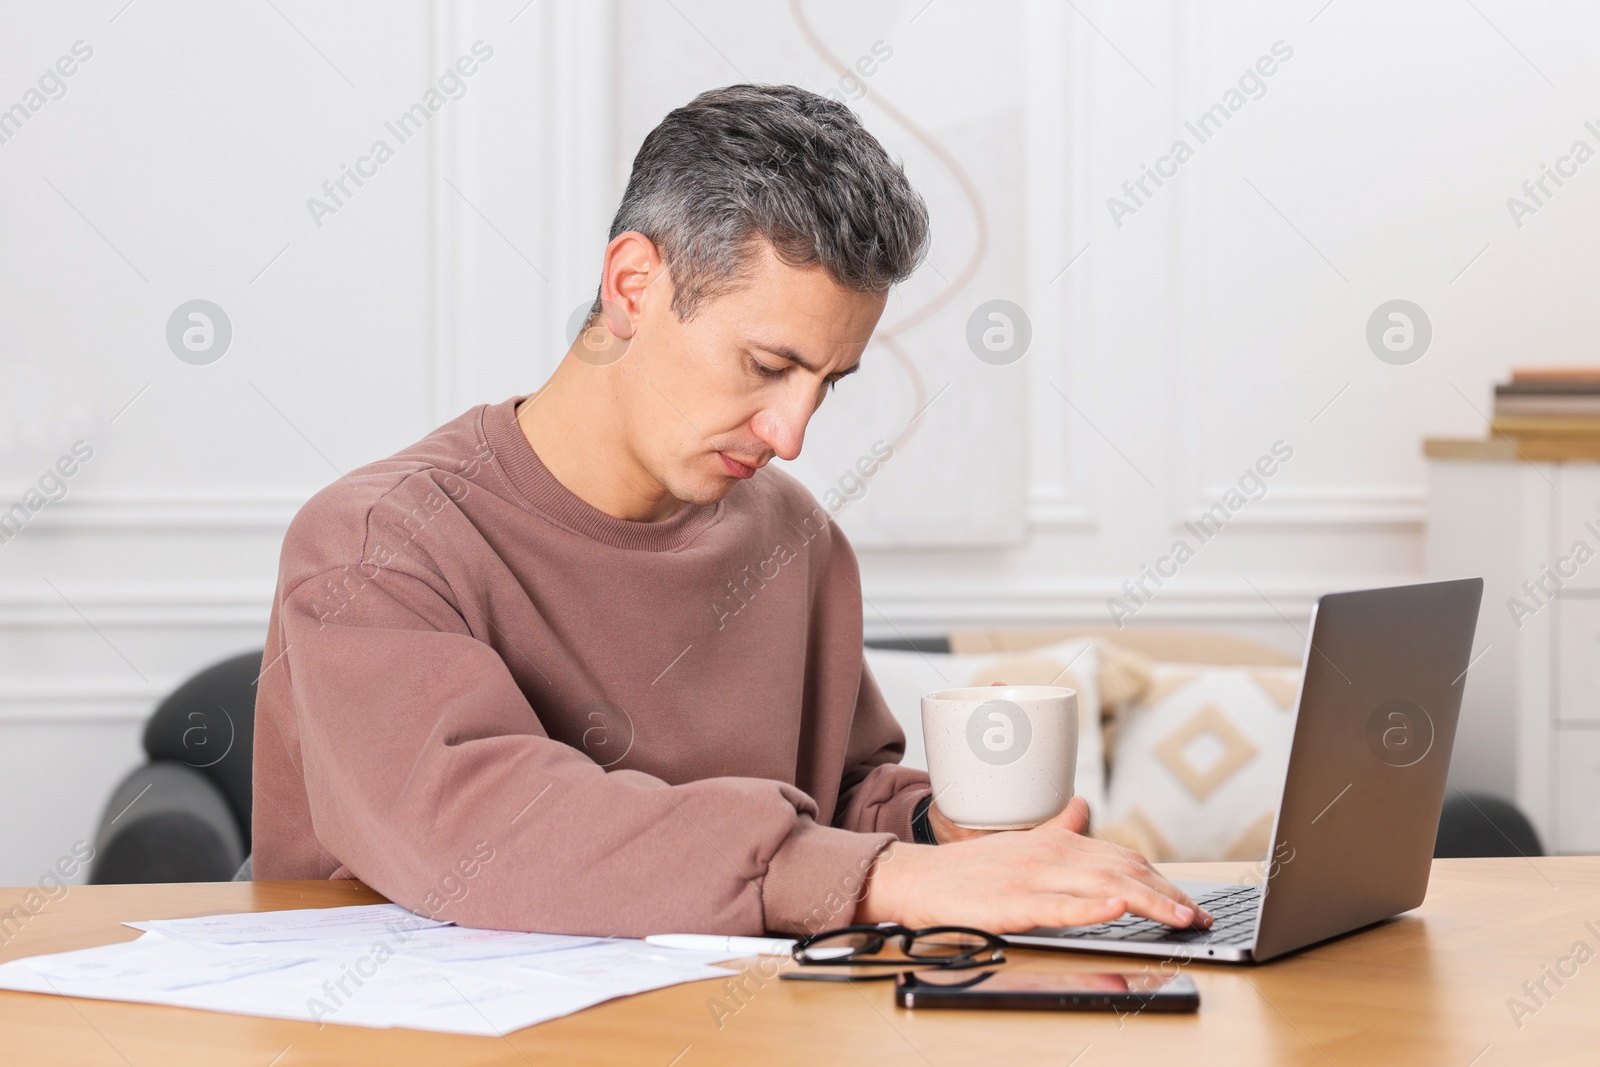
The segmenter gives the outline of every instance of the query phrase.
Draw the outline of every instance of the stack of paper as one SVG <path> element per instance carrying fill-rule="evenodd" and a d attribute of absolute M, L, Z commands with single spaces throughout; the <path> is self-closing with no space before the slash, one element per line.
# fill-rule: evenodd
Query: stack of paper
<path fill-rule="evenodd" d="M 11 961 L 0 966 L 0 989 L 173 1005 L 252 1015 L 377 1027 L 400 1027 L 496 1036 L 621 996 L 691 981 L 728 977 L 732 971 L 710 965 L 732 955 L 656 948 L 634 940 L 467 929 L 416 916 L 395 904 L 127 922 L 144 933 L 135 941 Z"/>

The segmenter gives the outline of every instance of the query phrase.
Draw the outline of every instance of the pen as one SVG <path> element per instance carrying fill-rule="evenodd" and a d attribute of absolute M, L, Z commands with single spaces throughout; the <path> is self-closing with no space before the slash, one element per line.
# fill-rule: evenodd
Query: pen
<path fill-rule="evenodd" d="M 787 939 L 733 936 L 683 934 L 661 934 L 644 937 L 645 943 L 658 947 L 702 951 L 739 953 L 749 955 L 790 955 L 794 949 L 795 941 Z"/>

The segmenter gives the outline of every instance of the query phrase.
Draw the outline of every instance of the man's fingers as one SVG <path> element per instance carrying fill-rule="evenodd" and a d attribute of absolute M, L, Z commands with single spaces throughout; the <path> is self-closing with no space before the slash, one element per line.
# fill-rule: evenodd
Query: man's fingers
<path fill-rule="evenodd" d="M 1087 803 L 1082 797 L 1074 796 L 1063 811 L 1041 826 L 1067 830 L 1077 835 L 1057 861 L 1068 867 L 1074 866 L 1091 856 L 1103 857 L 1124 869 L 1125 876 L 1154 893 L 1166 897 L 1174 906 L 1160 914 L 1133 909 L 1148 917 L 1183 926 L 1195 924 L 1208 927 L 1213 919 L 1187 895 L 1154 869 L 1145 857 L 1135 850 L 1086 836 L 1089 828 L 1089 811 Z M 1180 909 L 1187 909 L 1187 918 L 1178 919 Z M 1162 906 L 1152 903 L 1151 907 L 1160 911 Z"/>
<path fill-rule="evenodd" d="M 1134 909 L 1143 915 L 1179 928 L 1210 924 L 1210 918 L 1183 892 L 1162 879 L 1163 884 L 1149 890 L 1149 898 L 1142 902 L 1147 907 Z"/>
<path fill-rule="evenodd" d="M 1080 796 L 1075 795 L 1069 801 L 1063 812 L 1062 825 L 1073 832 L 1082 835 L 1087 835 L 1090 827 L 1090 811 L 1086 800 Z"/>
<path fill-rule="evenodd" d="M 1151 899 L 1158 902 L 1153 906 L 1169 910 L 1173 918 L 1151 911 L 1140 911 L 1139 913 L 1173 925 L 1182 926 L 1196 925 L 1207 926 L 1211 925 L 1212 917 L 1202 909 L 1184 892 L 1152 868 L 1146 865 L 1132 871 L 1129 877 L 1137 883 L 1147 888 L 1153 895 Z"/>
<path fill-rule="evenodd" d="M 1126 894 L 1130 910 L 1139 915 L 1180 928 L 1195 925 L 1199 910 L 1190 903 L 1183 903 L 1140 882 L 1128 879 L 1136 887 Z"/>
<path fill-rule="evenodd" d="M 1068 830 L 1076 834 L 1086 835 L 1090 824 L 1090 812 L 1086 801 L 1080 796 L 1074 795 L 1062 811 L 1041 825 Z"/>
<path fill-rule="evenodd" d="M 1140 879 L 1154 890 L 1180 906 L 1189 909 L 1193 917 L 1187 925 L 1191 924 L 1208 927 L 1212 924 L 1213 918 L 1208 912 L 1198 906 L 1190 896 L 1152 868 L 1146 865 Z"/>
<path fill-rule="evenodd" d="M 1200 910 L 1180 891 L 1166 883 L 1165 887 L 1151 884 L 1119 864 L 1096 863 L 1091 866 L 1070 861 L 1050 869 L 1039 887 L 1045 891 L 1085 898 L 1107 899 L 1118 898 L 1125 901 L 1127 911 L 1176 927 L 1187 927 L 1195 924 Z M 1168 895 L 1167 888 L 1177 896 Z"/>
<path fill-rule="evenodd" d="M 1128 910 L 1127 901 L 1122 898 L 1087 898 L 1063 894 L 1058 900 L 1057 906 L 1051 909 L 1054 913 L 1049 921 L 1049 925 L 1066 927 L 1085 926 L 1111 921 L 1120 917 Z"/>

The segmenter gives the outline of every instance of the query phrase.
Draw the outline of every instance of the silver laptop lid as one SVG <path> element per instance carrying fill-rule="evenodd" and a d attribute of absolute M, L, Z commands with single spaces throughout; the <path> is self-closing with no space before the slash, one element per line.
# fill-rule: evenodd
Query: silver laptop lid
<path fill-rule="evenodd" d="M 1417 907 L 1424 899 L 1482 591 L 1481 577 L 1327 595 L 1320 598 L 1313 615 L 1293 741 L 1273 837 L 1272 865 L 1252 958 L 1263 961 Z"/>

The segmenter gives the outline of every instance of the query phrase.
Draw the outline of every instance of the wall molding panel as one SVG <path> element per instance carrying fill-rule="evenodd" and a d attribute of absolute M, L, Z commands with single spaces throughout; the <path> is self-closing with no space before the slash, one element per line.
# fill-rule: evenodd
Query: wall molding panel
<path fill-rule="evenodd" d="M 1366 528 L 1390 529 L 1399 533 L 1420 537 L 1426 513 L 1426 495 L 1423 490 L 1391 487 L 1283 487 L 1270 489 L 1265 496 L 1248 504 L 1229 519 L 1228 525 L 1278 528 L 1285 531 Z M 1206 499 L 1192 504 L 1176 525 L 1195 521 L 1235 485 L 1219 484 L 1211 488 Z"/>
<path fill-rule="evenodd" d="M 85 617 L 95 625 L 143 628 L 173 628 L 254 626 L 264 633 L 272 602 L 272 583 L 248 584 L 215 581 L 171 584 L 99 583 L 93 585 L 57 583 L 60 595 L 46 586 L 0 586 L 0 629 L 86 628 Z"/>
<path fill-rule="evenodd" d="M 0 685 L 0 724 L 82 722 L 143 722 L 161 699 L 183 680 L 177 677 L 154 679 L 149 683 L 126 684 L 51 677 L 39 679 L 17 679 Z"/>
<path fill-rule="evenodd" d="M 46 531 L 78 532 L 83 531 L 133 532 L 174 530 L 237 533 L 272 533 L 280 536 L 308 496 L 267 491 L 247 493 L 198 493 L 175 491 L 159 491 L 151 493 L 76 494 L 49 504 L 32 517 L 15 540 L 29 539 Z M 0 500 L 20 500 L 23 488 L 9 494 L 0 489 Z"/>

